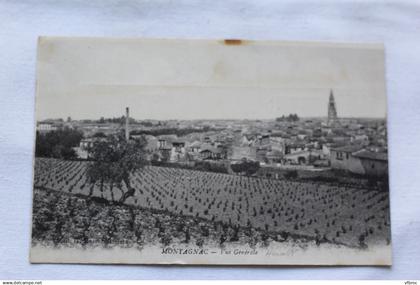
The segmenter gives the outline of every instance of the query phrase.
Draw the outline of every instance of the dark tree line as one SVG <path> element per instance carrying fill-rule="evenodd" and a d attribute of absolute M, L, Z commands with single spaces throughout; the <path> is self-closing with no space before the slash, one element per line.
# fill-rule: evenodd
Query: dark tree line
<path fill-rule="evenodd" d="M 245 160 L 243 161 L 235 164 L 231 164 L 231 168 L 233 172 L 240 174 L 245 174 L 246 176 L 250 176 L 254 174 L 259 170 L 260 166 L 260 165 L 258 161 L 251 161 Z"/>
<path fill-rule="evenodd" d="M 35 153 L 36 157 L 48 157 L 64 159 L 72 159 L 76 157 L 76 153 L 73 149 L 73 147 L 79 146 L 80 142 L 83 137 L 83 133 L 81 131 L 68 128 L 62 129 L 45 133 L 37 132 L 36 135 L 36 140 Z"/>
<path fill-rule="evenodd" d="M 85 120 L 86 122 L 95 123 L 103 124 L 108 123 L 124 124 L 125 122 L 125 116 L 123 116 L 119 117 L 107 118 L 102 117 L 98 120 L 88 121 L 90 120 Z M 136 123 L 136 120 L 132 118 L 129 118 L 130 125 L 131 124 Z"/>
<path fill-rule="evenodd" d="M 160 161 L 153 159 L 151 161 L 151 165 L 163 167 L 176 168 L 193 170 L 209 172 L 220 173 L 228 174 L 229 173 L 228 168 L 226 165 L 219 163 L 214 163 L 207 161 L 195 161 L 194 164 L 187 164 L 177 163 L 165 161 Z"/>
<path fill-rule="evenodd" d="M 281 117 L 276 118 L 276 121 L 279 122 L 295 122 L 300 120 L 300 119 L 297 114 L 290 114 L 287 116 L 284 115 Z"/>

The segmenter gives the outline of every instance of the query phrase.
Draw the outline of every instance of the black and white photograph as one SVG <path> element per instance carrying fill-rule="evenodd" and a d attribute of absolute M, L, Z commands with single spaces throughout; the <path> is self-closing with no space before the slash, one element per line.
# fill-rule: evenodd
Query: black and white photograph
<path fill-rule="evenodd" d="M 30 261 L 34 263 L 90 263 L 263 265 L 391 265 L 391 233 L 389 199 L 387 126 L 387 108 L 383 45 L 308 42 L 254 41 L 233 39 L 221 40 L 175 40 L 163 39 L 40 37 L 38 43 L 36 95 L 36 132 L 34 160 L 32 226 Z"/>

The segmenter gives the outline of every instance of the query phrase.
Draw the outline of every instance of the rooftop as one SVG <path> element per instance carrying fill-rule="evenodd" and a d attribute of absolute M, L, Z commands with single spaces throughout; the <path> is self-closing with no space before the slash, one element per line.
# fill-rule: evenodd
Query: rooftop
<path fill-rule="evenodd" d="M 382 161 L 386 161 L 388 160 L 388 156 L 386 152 L 374 152 L 366 150 L 361 150 L 353 154 L 353 156 L 364 159 L 378 160 Z"/>
<path fill-rule="evenodd" d="M 222 149 L 214 147 L 206 147 L 202 149 L 201 148 L 200 153 L 204 152 L 209 151 L 213 153 L 221 153 L 222 151 Z"/>
<path fill-rule="evenodd" d="M 332 148 L 332 150 L 340 152 L 344 152 L 351 153 L 359 151 L 364 148 L 362 147 L 364 146 L 356 145 L 347 145 L 345 146 Z"/>

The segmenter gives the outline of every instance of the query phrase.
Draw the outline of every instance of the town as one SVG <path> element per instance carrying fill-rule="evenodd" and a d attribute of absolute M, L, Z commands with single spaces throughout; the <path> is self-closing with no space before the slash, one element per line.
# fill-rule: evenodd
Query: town
<path fill-rule="evenodd" d="M 49 119 L 37 122 L 37 133 L 41 136 L 57 130 L 69 129 L 81 132 L 80 138 L 72 148 L 77 159 L 89 160 L 89 150 L 96 141 L 104 140 L 108 135 L 123 132 L 126 139 L 134 140 L 142 138 L 146 140 L 145 150 L 149 161 L 158 165 L 194 167 L 205 162 L 213 169 L 223 169 L 228 173 L 236 172 L 232 165 L 248 162 L 258 164 L 257 170 L 250 174 L 271 178 L 278 178 L 285 170 L 294 170 L 311 175 L 318 175 L 331 170 L 369 177 L 388 177 L 387 146 L 387 132 L 386 119 L 366 118 L 345 118 L 339 117 L 332 89 L 328 97 L 326 93 L 325 117 L 301 118 L 296 114 L 282 115 L 271 120 L 165 120 L 136 120 L 130 117 L 128 106 L 125 116 L 114 118 L 100 118 L 96 120 Z"/>
<path fill-rule="evenodd" d="M 325 117 L 304 118 L 295 113 L 281 115 L 274 119 L 166 120 L 137 120 L 131 117 L 129 106 L 124 116 L 113 118 L 100 118 L 96 120 L 45 120 L 37 124 L 36 151 L 34 185 L 36 202 L 46 209 L 54 208 L 56 201 L 66 204 L 78 205 L 78 214 L 69 219 L 63 207 L 57 210 L 60 217 L 56 220 L 80 229 L 63 233 L 66 237 L 74 232 L 83 232 L 72 238 L 84 244 L 143 244 L 158 240 L 164 247 L 173 244 L 193 244 L 200 247 L 214 242 L 222 247 L 228 243 L 268 246 L 271 241 L 280 242 L 303 239 L 318 244 L 329 243 L 364 249 L 373 244 L 389 244 L 389 194 L 386 127 L 385 119 L 361 118 L 344 118 L 339 116 L 338 106 L 332 89 L 325 97 Z M 35 240 L 56 241 L 55 237 L 64 235 L 53 225 L 46 230 L 42 227 L 50 217 L 44 210 L 35 213 Z M 108 211 L 113 211 L 114 222 L 106 226 L 94 223 L 94 232 L 86 230 L 93 216 L 107 216 Z"/>

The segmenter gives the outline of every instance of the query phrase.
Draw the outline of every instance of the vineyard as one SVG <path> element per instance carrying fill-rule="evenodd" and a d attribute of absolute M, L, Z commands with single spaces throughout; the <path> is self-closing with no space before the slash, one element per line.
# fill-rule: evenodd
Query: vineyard
<path fill-rule="evenodd" d="M 131 184 L 136 191 L 134 196 L 127 199 L 125 203 L 130 207 L 161 211 L 191 218 L 198 218 L 211 223 L 222 223 L 230 227 L 251 228 L 261 232 L 286 236 L 308 237 L 318 242 L 328 242 L 355 247 L 365 247 L 371 244 L 388 242 L 390 228 L 389 205 L 388 193 L 384 192 L 318 183 L 268 179 L 163 167 L 148 166 L 132 175 Z M 102 193 L 99 184 L 89 184 L 86 175 L 86 162 L 40 158 L 36 158 L 35 165 L 34 188 L 39 189 L 46 189 L 87 196 L 102 198 L 108 201 L 118 201 L 122 194 L 127 190 L 124 184 L 121 188 L 104 185 Z"/>

